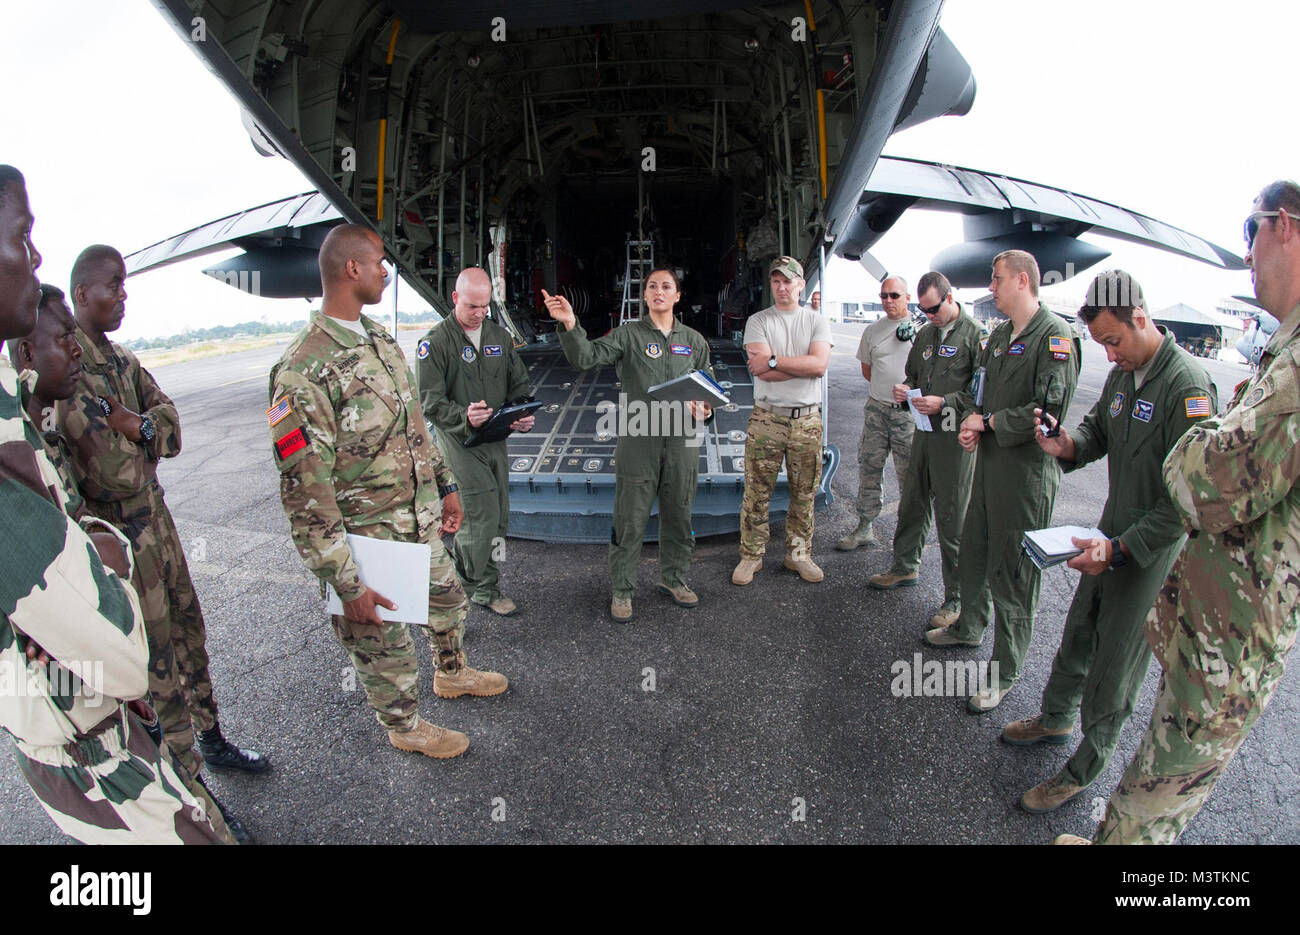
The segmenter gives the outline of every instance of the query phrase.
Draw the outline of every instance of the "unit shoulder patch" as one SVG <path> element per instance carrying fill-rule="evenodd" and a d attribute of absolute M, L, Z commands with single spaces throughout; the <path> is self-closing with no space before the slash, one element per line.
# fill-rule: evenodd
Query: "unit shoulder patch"
<path fill-rule="evenodd" d="M 422 339 L 417 346 L 416 355 L 418 359 L 425 359 L 429 356 L 430 350 L 430 339 Z"/>
<path fill-rule="evenodd" d="M 275 441 L 276 454 L 283 460 L 296 452 L 306 447 L 308 443 L 302 428 L 298 427 Z"/>

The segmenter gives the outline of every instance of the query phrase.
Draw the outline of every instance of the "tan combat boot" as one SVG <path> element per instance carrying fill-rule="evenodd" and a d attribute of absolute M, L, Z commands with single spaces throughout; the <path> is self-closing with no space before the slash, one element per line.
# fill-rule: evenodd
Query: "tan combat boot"
<path fill-rule="evenodd" d="M 734 570 L 731 578 L 733 585 L 744 586 L 752 583 L 755 573 L 761 569 L 762 563 L 762 558 L 742 558 Z"/>
<path fill-rule="evenodd" d="M 875 540 L 871 522 L 861 523 L 850 533 L 836 542 L 836 549 L 842 551 L 852 551 L 864 545 L 874 544 Z"/>
<path fill-rule="evenodd" d="M 1056 837 L 1051 844 L 1056 845 L 1091 845 L 1093 841 L 1073 834 L 1061 834 Z"/>
<path fill-rule="evenodd" d="M 945 628 L 950 626 L 958 620 L 960 616 L 960 605 L 955 603 L 945 603 L 930 619 L 929 628 Z"/>
<path fill-rule="evenodd" d="M 872 576 L 869 580 L 870 588 L 882 590 L 890 590 L 902 587 L 916 586 L 919 576 L 915 573 L 908 575 L 900 575 L 890 572 Z"/>
<path fill-rule="evenodd" d="M 1041 743 L 1060 745 L 1067 743 L 1073 731 L 1072 727 L 1061 730 L 1048 730 L 1042 726 L 1042 714 L 1034 717 L 1013 722 L 1005 727 L 1001 736 L 1002 740 L 1012 745 L 1025 746 Z"/>
<path fill-rule="evenodd" d="M 1020 803 L 1023 810 L 1032 814 L 1040 814 L 1055 810 L 1082 793 L 1086 787 L 1072 784 L 1057 776 L 1043 782 L 1030 789 L 1023 795 Z"/>
<path fill-rule="evenodd" d="M 455 672 L 439 668 L 434 677 L 434 691 L 441 698 L 455 698 L 466 694 L 482 697 L 499 695 L 508 689 L 508 679 L 499 673 L 479 671 L 468 666 L 465 661 L 465 653 L 457 653 L 458 668 Z"/>
<path fill-rule="evenodd" d="M 613 597 L 611 601 L 610 610 L 611 617 L 618 623 L 625 623 L 630 622 L 633 618 L 632 602 L 630 598 Z"/>
<path fill-rule="evenodd" d="M 812 583 L 819 583 L 825 578 L 822 569 L 815 564 L 806 552 L 788 554 L 784 561 L 784 568 L 797 572 L 804 581 Z"/>
<path fill-rule="evenodd" d="M 400 750 L 420 753 L 435 758 L 452 758 L 463 754 L 470 744 L 466 734 L 433 725 L 417 716 L 416 726 L 408 732 L 389 731 L 388 735 L 391 745 Z"/>
<path fill-rule="evenodd" d="M 661 581 L 657 586 L 659 591 L 667 595 L 679 606 L 687 608 L 695 608 L 699 602 L 698 595 L 685 585 L 671 587 Z"/>
<path fill-rule="evenodd" d="M 492 601 L 480 604 L 482 606 L 500 616 L 511 616 L 515 614 L 517 610 L 517 606 L 513 600 L 503 595 L 497 595 Z"/>

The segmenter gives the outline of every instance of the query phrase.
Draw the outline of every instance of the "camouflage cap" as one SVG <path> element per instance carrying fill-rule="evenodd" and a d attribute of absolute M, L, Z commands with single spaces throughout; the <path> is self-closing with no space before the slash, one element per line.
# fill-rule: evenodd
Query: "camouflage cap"
<path fill-rule="evenodd" d="M 772 261 L 769 268 L 769 275 L 778 272 L 792 280 L 804 278 L 803 267 L 797 260 L 789 256 L 779 256 Z"/>

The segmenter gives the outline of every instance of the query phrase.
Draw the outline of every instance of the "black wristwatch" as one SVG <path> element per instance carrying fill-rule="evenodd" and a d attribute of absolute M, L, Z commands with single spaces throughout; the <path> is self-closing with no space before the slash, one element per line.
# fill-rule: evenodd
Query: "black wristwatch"
<path fill-rule="evenodd" d="M 990 422 L 991 415 L 987 413 L 982 413 L 983 427 L 983 431 L 987 432 L 991 431 L 991 427 Z"/>
<path fill-rule="evenodd" d="M 151 420 L 146 415 L 140 419 L 139 431 L 143 442 L 148 443 L 152 443 L 156 436 L 156 430 Z"/>
<path fill-rule="evenodd" d="M 777 357 L 773 354 L 770 358 L 768 362 L 769 369 L 774 370 L 777 368 Z"/>
<path fill-rule="evenodd" d="M 445 486 L 438 486 L 438 492 L 441 499 L 452 493 L 457 492 L 459 488 L 457 483 L 452 483 Z"/>
<path fill-rule="evenodd" d="M 1117 537 L 1110 540 L 1112 555 L 1109 566 L 1112 569 L 1117 569 L 1126 564 L 1128 560 L 1121 547 L 1120 543 L 1120 539 Z"/>

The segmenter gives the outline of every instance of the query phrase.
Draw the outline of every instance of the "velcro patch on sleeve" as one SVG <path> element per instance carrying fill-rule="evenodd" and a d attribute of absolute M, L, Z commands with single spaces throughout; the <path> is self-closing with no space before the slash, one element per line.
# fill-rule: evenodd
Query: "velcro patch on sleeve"
<path fill-rule="evenodd" d="M 1210 402 L 1208 396 L 1194 396 L 1185 398 L 1185 413 L 1188 418 L 1211 416 Z"/>
<path fill-rule="evenodd" d="M 283 460 L 300 450 L 307 447 L 308 443 L 302 428 L 297 427 L 274 442 L 278 457 Z"/>
<path fill-rule="evenodd" d="M 274 427 L 292 412 L 289 399 L 287 395 L 283 397 L 270 408 L 266 410 L 269 426 Z"/>
<path fill-rule="evenodd" d="M 1048 348 L 1052 357 L 1057 360 L 1064 360 L 1069 359 L 1071 352 L 1071 340 L 1057 336 L 1050 336 Z"/>

